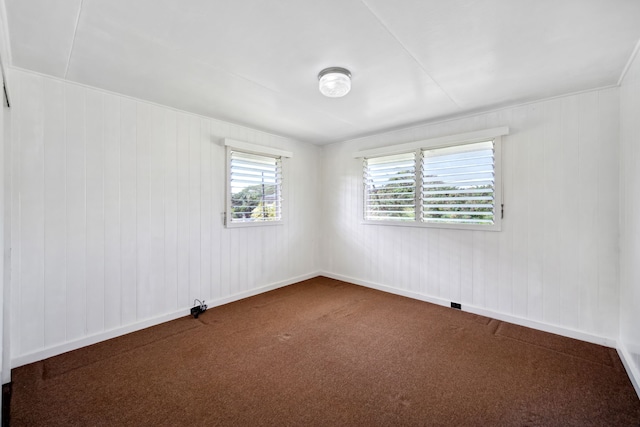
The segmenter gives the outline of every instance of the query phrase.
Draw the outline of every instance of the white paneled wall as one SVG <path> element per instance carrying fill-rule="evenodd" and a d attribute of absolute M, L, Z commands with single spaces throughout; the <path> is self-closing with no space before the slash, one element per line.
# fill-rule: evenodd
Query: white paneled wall
<path fill-rule="evenodd" d="M 466 308 L 577 337 L 613 345 L 618 334 L 619 269 L 618 264 L 618 142 L 619 96 L 617 87 L 559 98 L 455 120 L 329 145 L 324 148 L 322 217 L 326 220 L 322 252 L 322 270 L 333 276 L 440 303 L 459 302 Z M 368 225 L 360 224 L 362 162 L 351 154 L 359 150 L 484 129 L 509 125 L 511 132 L 503 141 L 503 171 L 505 215 L 501 232 L 491 232 Z"/>
<path fill-rule="evenodd" d="M 620 133 L 621 155 L 620 191 L 621 197 L 620 235 L 621 257 L 620 337 L 619 348 L 626 361 L 639 397 L 640 395 L 640 208 L 639 188 L 640 184 L 640 57 L 637 57 L 623 80 L 620 91 L 621 105 L 621 129 Z"/>
<path fill-rule="evenodd" d="M 6 104 L 4 96 L 0 95 L 0 137 L 0 248 L 2 248 L 3 254 L 0 258 L 0 283 L 2 283 L 2 288 L 0 291 L 0 380 L 3 385 L 10 380 L 10 360 L 9 351 L 10 347 L 8 341 L 9 334 L 5 332 L 8 322 L 5 320 L 10 312 L 8 294 L 9 287 L 5 285 L 5 258 L 7 253 L 6 246 L 7 238 L 5 234 L 5 197 L 6 189 L 5 185 L 6 173 L 5 161 L 6 157 L 5 152 L 6 143 L 10 132 L 9 115 L 9 109 Z"/>
<path fill-rule="evenodd" d="M 97 340 L 186 313 L 196 297 L 214 305 L 311 276 L 318 270 L 319 202 L 314 190 L 318 187 L 320 148 L 219 121 L 213 120 L 30 73 L 12 69 L 11 207 L 12 297 L 11 347 L 12 359 L 19 364 Z M 284 163 L 284 190 L 286 225 L 227 229 L 222 224 L 225 192 L 225 152 L 219 141 L 226 137 L 293 151 L 294 157 Z"/>
<path fill-rule="evenodd" d="M 640 272 L 637 261 L 640 251 L 640 208 L 634 184 L 640 184 L 640 63 L 636 61 L 621 87 L 563 97 L 464 118 L 319 147 L 30 73 L 12 69 L 13 109 L 1 125 L 11 133 L 7 155 L 7 219 L 11 269 L 11 358 L 15 366 L 185 314 L 195 297 L 216 305 L 309 277 L 322 270 L 327 275 L 439 303 L 460 302 L 465 309 L 609 345 L 618 339 L 638 383 L 640 366 Z M 502 232 L 489 232 L 368 225 L 361 224 L 361 161 L 351 155 L 359 150 L 501 126 L 511 127 L 503 146 L 505 219 Z M 285 225 L 224 229 L 225 152 L 220 140 L 226 137 L 293 151 L 294 157 L 284 163 Z M 622 251 L 620 271 L 618 248 L 619 233 Z"/>

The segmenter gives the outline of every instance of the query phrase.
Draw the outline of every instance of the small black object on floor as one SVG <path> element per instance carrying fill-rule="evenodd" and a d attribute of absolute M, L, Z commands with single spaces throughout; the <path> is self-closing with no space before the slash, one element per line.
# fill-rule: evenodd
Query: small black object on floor
<path fill-rule="evenodd" d="M 197 299 L 193 301 L 195 306 L 191 308 L 190 312 L 193 317 L 197 319 L 200 314 L 206 311 L 207 307 L 208 306 L 204 303 L 204 299 L 203 301 L 201 301 Z M 197 301 L 199 303 L 201 303 L 199 305 L 195 305 Z"/>

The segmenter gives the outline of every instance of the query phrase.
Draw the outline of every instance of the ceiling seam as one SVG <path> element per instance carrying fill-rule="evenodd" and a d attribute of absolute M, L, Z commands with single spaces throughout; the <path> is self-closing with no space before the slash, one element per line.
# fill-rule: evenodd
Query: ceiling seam
<path fill-rule="evenodd" d="M 628 71 L 633 63 L 635 59 L 638 55 L 638 53 L 640 50 L 640 40 L 638 40 L 620 76 L 617 83 L 617 86 L 621 86 L 624 79 Z"/>
<path fill-rule="evenodd" d="M 13 55 L 11 45 L 10 31 L 9 27 L 8 16 L 5 2 L 4 0 L 0 0 L 0 22 L 4 24 L 2 30 L 3 34 L 0 38 L 2 45 L 0 48 L 7 56 L 3 62 L 6 67 L 11 67 L 13 64 Z"/>
<path fill-rule="evenodd" d="M 392 128 L 379 132 L 374 132 L 348 139 L 335 140 L 328 142 L 323 145 L 345 142 L 353 142 L 373 136 L 386 136 L 395 133 L 414 130 L 422 127 L 438 125 L 445 123 L 472 118 L 485 115 L 498 113 L 509 109 L 513 109 L 525 107 L 531 105 L 563 98 L 568 97 L 577 96 L 583 94 L 602 91 L 610 89 L 615 89 L 620 86 L 613 84 L 604 86 L 572 92 L 540 99 L 535 99 L 524 102 L 499 106 L 491 109 L 470 111 L 443 117 L 413 123 L 405 127 Z M 412 142 L 412 139 L 405 142 Z"/>
<path fill-rule="evenodd" d="M 160 103 L 140 98 L 110 90 L 97 87 L 56 76 L 46 74 L 32 70 L 23 68 L 13 65 L 11 69 L 30 74 L 54 80 L 62 83 L 71 85 L 94 91 L 111 96 L 115 96 L 125 98 L 132 101 L 170 110 L 178 114 L 184 114 L 200 118 L 206 120 L 210 120 L 222 123 L 246 128 L 258 132 L 286 140 L 308 143 L 313 145 L 320 146 L 319 144 L 296 137 L 280 134 L 244 123 L 194 112 Z"/>
<path fill-rule="evenodd" d="M 320 114 L 328 118 L 358 129 L 362 129 L 361 125 L 345 120 L 340 117 L 330 113 L 323 109 L 316 108 L 311 106 L 307 103 L 301 102 L 294 97 L 286 94 L 278 90 L 263 84 L 244 75 L 239 73 L 233 72 L 224 67 L 216 65 L 204 59 L 188 54 L 183 54 L 195 62 L 201 64 L 205 67 L 209 68 L 249 83 L 279 96 L 282 96 L 312 111 L 316 114 Z M 160 43 L 159 39 L 146 37 L 143 33 L 138 33 L 138 36 L 153 43 Z M 167 47 L 175 51 L 180 52 L 180 49 L 173 46 Z M 74 33 L 74 45 L 75 43 L 75 31 Z M 71 53 L 70 51 L 69 61 L 70 63 Z M 65 73 L 65 80 L 67 79 L 66 72 Z M 317 80 L 315 80 L 316 84 L 317 87 Z"/>
<path fill-rule="evenodd" d="M 83 4 L 84 0 L 81 0 L 80 3 L 78 13 L 76 19 L 74 31 L 70 50 L 65 69 L 64 78 L 66 81 L 68 74 L 69 68 L 73 50 L 75 45 L 76 38 L 79 24 L 80 17 L 82 12 Z"/>
<path fill-rule="evenodd" d="M 425 67 L 413 54 L 400 40 L 395 34 L 383 21 L 373 10 L 367 3 L 366 0 L 360 0 L 363 4 L 376 19 L 379 23 L 386 31 L 401 47 L 414 61 L 422 70 L 434 83 L 450 100 L 456 107 L 461 108 L 458 102 L 438 83 L 434 77 L 432 77 Z"/>
<path fill-rule="evenodd" d="M 305 103 L 296 100 L 291 96 L 256 81 L 245 76 L 228 70 L 225 68 L 211 64 L 205 60 L 195 57 L 191 57 L 195 61 L 226 74 L 241 79 L 275 94 L 285 97 L 299 103 L 300 104 L 305 105 L 313 111 L 319 114 L 321 114 L 329 118 L 354 127 L 360 128 L 360 126 L 345 120 L 339 117 L 329 113 L 321 109 L 310 107 Z"/>

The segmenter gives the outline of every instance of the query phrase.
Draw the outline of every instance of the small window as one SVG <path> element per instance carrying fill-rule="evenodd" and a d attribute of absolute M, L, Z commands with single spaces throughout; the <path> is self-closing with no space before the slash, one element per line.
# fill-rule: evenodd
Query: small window
<path fill-rule="evenodd" d="M 229 163 L 228 186 L 229 190 L 227 224 L 247 224 L 273 222 L 282 221 L 282 159 L 278 156 L 260 155 L 229 149 Z"/>
<path fill-rule="evenodd" d="M 422 141 L 356 153 L 356 157 L 363 156 L 364 193 L 363 214 L 365 223 L 405 225 L 500 231 L 502 212 L 500 169 L 500 146 L 501 140 L 500 135 L 494 137 L 460 143 L 450 140 L 444 143 L 440 140 L 433 141 Z M 396 148 L 405 152 L 393 153 Z"/>
<path fill-rule="evenodd" d="M 416 182 L 415 152 L 410 153 L 365 159 L 365 219 L 373 221 L 384 220 L 415 221 L 416 215 L 416 200 L 415 196 Z"/>

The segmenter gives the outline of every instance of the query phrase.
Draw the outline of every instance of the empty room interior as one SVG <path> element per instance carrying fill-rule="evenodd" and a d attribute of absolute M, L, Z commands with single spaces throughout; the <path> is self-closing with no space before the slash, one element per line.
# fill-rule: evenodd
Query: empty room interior
<path fill-rule="evenodd" d="M 0 278 L 0 345 L 3 425 L 640 425 L 640 196 L 640 8 L 638 0 L 327 0 L 183 0 L 0 0 L 0 65 L 3 87 L 0 121 Z"/>

